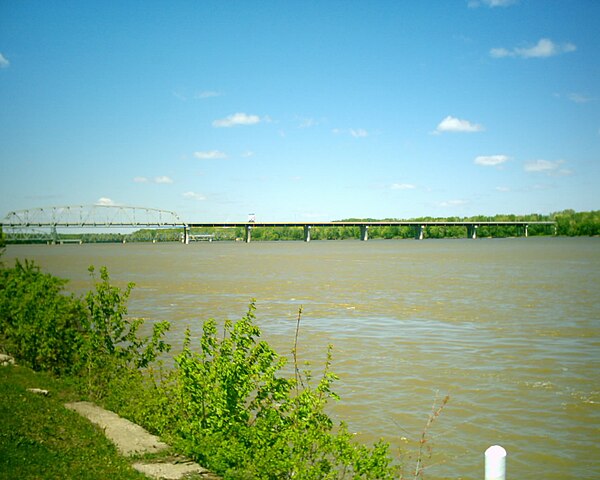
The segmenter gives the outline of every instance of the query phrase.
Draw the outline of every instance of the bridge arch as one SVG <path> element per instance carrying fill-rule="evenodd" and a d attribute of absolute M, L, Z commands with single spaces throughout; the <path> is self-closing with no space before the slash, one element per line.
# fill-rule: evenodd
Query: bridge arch
<path fill-rule="evenodd" d="M 4 228 L 67 227 L 185 227 L 185 223 L 175 212 L 153 208 L 111 205 L 77 205 L 75 206 L 58 206 L 34 208 L 15 211 L 8 213 L 1 223 Z"/>
<path fill-rule="evenodd" d="M 13 241 L 32 241 L 52 243 L 57 243 L 59 239 L 58 229 L 78 228 L 82 229 L 95 228 L 110 228 L 114 227 L 126 229 L 137 228 L 183 228 L 187 233 L 187 225 L 175 212 L 152 208 L 115 205 L 76 205 L 74 206 L 55 206 L 26 209 L 9 212 L 0 223 L 1 232 Z"/>

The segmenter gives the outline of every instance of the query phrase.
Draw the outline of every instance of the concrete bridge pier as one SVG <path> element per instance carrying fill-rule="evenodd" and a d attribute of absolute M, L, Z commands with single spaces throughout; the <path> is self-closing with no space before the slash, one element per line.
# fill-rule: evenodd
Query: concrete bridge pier
<path fill-rule="evenodd" d="M 467 237 L 469 238 L 476 239 L 477 237 L 477 233 L 478 225 L 468 225 L 467 228 Z"/>
<path fill-rule="evenodd" d="M 251 236 L 252 226 L 250 225 L 246 225 L 245 228 L 245 241 L 246 243 L 250 243 L 251 241 Z"/>
<path fill-rule="evenodd" d="M 415 239 L 419 240 L 423 240 L 424 239 L 424 235 L 425 225 L 421 225 L 419 226 L 415 226 Z"/>
<path fill-rule="evenodd" d="M 363 241 L 367 241 L 368 239 L 368 232 L 369 226 L 367 225 L 361 225 L 360 228 L 360 240 Z"/>
<path fill-rule="evenodd" d="M 304 241 L 306 242 L 310 242 L 311 238 L 311 230 L 312 226 L 310 225 L 305 225 L 304 228 Z"/>
<path fill-rule="evenodd" d="M 182 243 L 185 243 L 183 244 L 188 245 L 190 242 L 190 235 L 189 231 L 190 231 L 189 227 L 185 226 L 183 230 Z"/>
<path fill-rule="evenodd" d="M 527 239 L 528 235 L 528 227 L 527 223 L 524 227 L 524 235 Z"/>

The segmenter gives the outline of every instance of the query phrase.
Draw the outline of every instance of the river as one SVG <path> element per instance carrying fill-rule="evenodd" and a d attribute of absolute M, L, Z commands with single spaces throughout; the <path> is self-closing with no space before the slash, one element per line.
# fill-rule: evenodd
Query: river
<path fill-rule="evenodd" d="M 266 339 L 287 356 L 292 348 L 298 308 L 303 307 L 298 355 L 320 369 L 329 343 L 334 345 L 333 369 L 341 378 L 334 389 L 343 399 L 333 407 L 332 415 L 345 420 L 361 440 L 371 442 L 382 437 L 412 457 L 434 401 L 450 394 L 450 400 L 429 431 L 426 478 L 483 478 L 483 453 L 489 445 L 500 444 L 508 450 L 507 477 L 523 479 L 600 478 L 600 238 L 531 237 L 503 239 L 399 240 L 284 242 L 164 244 L 59 245 L 8 246 L 3 261 L 9 265 L 14 257 L 34 259 L 44 270 L 70 280 L 69 289 L 78 293 L 91 289 L 87 266 L 107 266 L 115 284 L 137 283 L 129 304 L 129 313 L 152 321 L 171 320 L 170 341 L 179 347 L 186 326 L 199 333 L 203 318 L 240 318 L 252 297 L 257 301 L 257 320 Z"/>

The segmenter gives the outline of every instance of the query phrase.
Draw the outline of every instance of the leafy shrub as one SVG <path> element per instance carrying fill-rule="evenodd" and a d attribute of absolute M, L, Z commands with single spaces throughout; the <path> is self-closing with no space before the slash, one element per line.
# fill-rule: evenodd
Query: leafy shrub
<path fill-rule="evenodd" d="M 0 337 L 4 349 L 35 370 L 45 370 L 64 375 L 71 374 L 81 379 L 86 393 L 95 398 L 101 398 L 107 394 L 110 382 L 127 371 L 136 372 L 152 363 L 158 354 L 170 348 L 162 339 L 169 326 L 168 322 L 161 322 L 154 325 L 152 337 L 147 338 L 139 337 L 139 330 L 144 320 L 126 318 L 127 310 L 126 306 L 133 284 L 129 284 L 124 291 L 111 285 L 106 267 L 100 270 L 100 281 L 95 282 L 95 290 L 88 293 L 84 299 L 65 294 L 64 287 L 67 281 L 41 272 L 38 266 L 26 260 L 23 264 L 17 260 L 13 268 L 0 268 Z M 94 268 L 90 267 L 89 272 L 95 280 Z"/>
<path fill-rule="evenodd" d="M 47 370 L 57 374 L 71 373 L 78 362 L 79 350 L 82 344 L 82 320 L 84 316 L 84 307 L 78 298 L 64 294 L 63 289 L 66 281 L 42 272 L 33 262 L 26 261 L 22 263 L 17 260 L 14 267 L 10 269 L 0 269 L 0 336 L 5 348 L 26 364 L 35 370 Z"/>
<path fill-rule="evenodd" d="M 260 330 L 254 323 L 254 302 L 247 314 L 237 322 L 225 321 L 222 335 L 218 334 L 216 322 L 212 320 L 205 321 L 198 353 L 191 349 L 191 333 L 187 331 L 182 353 L 176 357 L 177 367 L 164 393 L 171 399 L 174 423 L 171 434 L 179 439 L 179 445 L 190 455 L 229 478 L 297 479 L 392 478 L 393 473 L 386 443 L 380 443 L 370 448 L 354 443 L 344 424 L 336 426 L 325 411 L 328 401 L 338 397 L 332 390 L 332 384 L 338 378 L 330 371 L 331 347 L 328 351 L 324 372 L 315 387 L 309 372 L 300 373 L 296 364 L 296 378 L 286 378 L 278 374 L 287 361 L 260 339 Z"/>
<path fill-rule="evenodd" d="M 152 337 L 139 337 L 139 330 L 145 321 L 141 318 L 127 319 L 127 302 L 134 284 L 130 282 L 124 290 L 110 284 L 109 274 L 105 267 L 100 268 L 100 280 L 96 280 L 94 267 L 89 267 L 89 273 L 95 281 L 95 290 L 89 292 L 85 297 L 87 312 L 85 319 L 85 326 L 82 333 L 80 370 L 85 373 L 86 391 L 92 398 L 103 398 L 108 394 L 110 383 L 121 376 L 129 376 L 137 373 L 139 369 L 145 368 L 156 359 L 157 355 L 170 349 L 169 345 L 162 340 L 170 325 L 167 321 L 154 324 Z"/>

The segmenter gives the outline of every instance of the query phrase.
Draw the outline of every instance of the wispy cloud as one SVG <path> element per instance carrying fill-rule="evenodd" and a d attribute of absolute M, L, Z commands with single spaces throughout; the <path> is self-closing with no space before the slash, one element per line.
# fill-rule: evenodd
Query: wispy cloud
<path fill-rule="evenodd" d="M 317 120 L 313 118 L 300 117 L 296 117 L 299 123 L 298 128 L 309 128 L 317 126 L 320 122 Z"/>
<path fill-rule="evenodd" d="M 567 96 L 568 99 L 576 103 L 580 104 L 592 102 L 593 98 L 583 94 L 577 93 L 569 93 Z"/>
<path fill-rule="evenodd" d="M 495 190 L 499 192 L 506 193 L 511 191 L 510 187 L 502 186 L 499 186 L 495 187 Z"/>
<path fill-rule="evenodd" d="M 451 200 L 439 202 L 437 205 L 440 207 L 455 207 L 464 205 L 468 203 L 466 200 L 458 199 L 454 199 L 456 200 Z"/>
<path fill-rule="evenodd" d="M 437 134 L 447 132 L 465 132 L 469 133 L 482 131 L 485 129 L 482 125 L 473 123 L 467 120 L 461 119 L 456 118 L 451 116 L 446 116 L 438 125 L 433 133 Z"/>
<path fill-rule="evenodd" d="M 364 138 L 368 136 L 369 136 L 369 132 L 366 130 L 361 128 L 351 129 L 346 129 L 334 128 L 330 131 L 335 135 L 348 134 L 355 138 Z"/>
<path fill-rule="evenodd" d="M 509 157 L 505 155 L 490 155 L 488 156 L 477 156 L 474 161 L 475 164 L 482 166 L 499 166 L 508 161 Z"/>
<path fill-rule="evenodd" d="M 512 5 L 518 3 L 518 0 L 470 0 L 467 5 L 471 8 L 476 8 L 482 5 L 486 6 L 490 8 L 499 7 L 507 7 Z"/>
<path fill-rule="evenodd" d="M 165 176 L 159 176 L 154 178 L 154 182 L 158 184 L 171 184 L 173 183 L 173 179 L 171 177 Z"/>
<path fill-rule="evenodd" d="M 226 128 L 233 127 L 239 125 L 252 125 L 260 123 L 261 120 L 259 116 L 255 115 L 249 115 L 245 113 L 236 113 L 224 118 L 213 121 L 212 126 L 219 128 Z"/>
<path fill-rule="evenodd" d="M 95 203 L 95 205 L 102 206 L 113 206 L 117 205 L 113 200 L 107 197 L 100 197 Z"/>
<path fill-rule="evenodd" d="M 201 99 L 199 100 L 211 98 L 218 97 L 222 95 L 223 94 L 217 91 L 203 91 L 195 94 L 194 97 L 196 99 Z"/>
<path fill-rule="evenodd" d="M 542 159 L 537 160 L 529 161 L 524 164 L 524 171 L 531 173 L 539 173 L 548 175 L 553 176 L 564 176 L 571 175 L 572 171 L 566 168 L 562 168 L 566 161 L 562 160 L 551 161 Z"/>
<path fill-rule="evenodd" d="M 1 53 L 0 54 L 0 68 L 8 68 L 10 65 L 10 63 L 6 57 Z"/>
<path fill-rule="evenodd" d="M 206 200 L 206 197 L 202 194 L 196 192 L 190 191 L 189 191 L 182 194 L 183 197 L 189 199 L 193 200 L 200 201 Z"/>
<path fill-rule="evenodd" d="M 193 153 L 194 157 L 201 160 L 224 159 L 228 157 L 225 153 L 218 150 L 211 150 L 209 151 L 197 151 Z"/>
<path fill-rule="evenodd" d="M 350 133 L 353 137 L 358 138 L 363 138 L 368 136 L 370 134 L 364 129 L 359 129 L 350 129 Z"/>
<path fill-rule="evenodd" d="M 536 45 L 523 48 L 516 47 L 510 50 L 502 47 L 500 48 L 492 48 L 490 51 L 490 55 L 494 58 L 514 57 L 525 58 L 547 58 L 561 54 L 576 51 L 576 46 L 570 42 L 558 44 L 547 38 L 541 38 Z"/>
<path fill-rule="evenodd" d="M 172 184 L 174 180 L 170 177 L 166 176 L 159 176 L 152 178 L 154 179 L 149 179 L 148 177 L 142 176 L 137 176 L 133 178 L 134 183 L 150 183 L 150 182 L 158 184 Z"/>
<path fill-rule="evenodd" d="M 412 184 L 404 183 L 393 183 L 390 188 L 393 190 L 409 190 L 416 189 L 416 185 Z"/>

